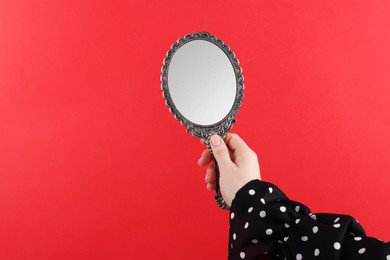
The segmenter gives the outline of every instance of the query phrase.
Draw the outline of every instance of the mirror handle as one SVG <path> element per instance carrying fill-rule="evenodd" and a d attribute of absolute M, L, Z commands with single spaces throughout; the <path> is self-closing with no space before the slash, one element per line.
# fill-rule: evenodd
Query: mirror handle
<path fill-rule="evenodd" d="M 212 152 L 211 147 L 208 147 L 208 151 L 209 150 L 213 160 L 213 164 L 216 174 L 216 195 L 214 196 L 217 206 L 224 210 L 229 210 L 230 208 L 224 200 L 221 193 L 220 186 L 220 181 L 219 183 L 220 178 L 220 174 L 218 164 Z"/>

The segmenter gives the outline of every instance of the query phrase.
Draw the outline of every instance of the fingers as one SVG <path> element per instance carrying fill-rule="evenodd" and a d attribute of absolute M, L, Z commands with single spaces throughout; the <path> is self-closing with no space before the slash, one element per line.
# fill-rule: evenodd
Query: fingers
<path fill-rule="evenodd" d="M 229 150 L 225 143 L 221 137 L 217 135 L 212 135 L 210 139 L 210 142 L 213 153 L 215 158 L 218 163 L 218 164 L 221 169 L 224 168 L 231 166 L 233 163 L 231 160 L 229 153 Z"/>
<path fill-rule="evenodd" d="M 206 173 L 205 179 L 206 183 L 206 186 L 208 190 L 215 190 L 216 188 L 216 173 L 213 165 L 210 165 L 207 170 Z"/>
<path fill-rule="evenodd" d="M 211 184 L 209 182 L 206 187 L 208 191 L 209 190 L 212 191 L 216 190 L 216 183 L 215 182 Z"/>
<path fill-rule="evenodd" d="M 216 175 L 213 163 L 212 165 L 211 165 L 207 168 L 205 177 L 206 185 L 207 190 L 213 191 L 216 190 Z M 198 165 L 202 167 L 207 166 L 211 161 L 212 163 L 212 158 L 210 153 L 207 149 L 203 151 L 199 160 L 198 161 Z"/>
<path fill-rule="evenodd" d="M 237 134 L 229 133 L 226 136 L 225 140 L 226 144 L 235 154 L 240 153 L 242 153 L 249 149 L 250 149 L 247 145 Z"/>
<path fill-rule="evenodd" d="M 214 167 L 214 165 L 210 165 L 206 171 L 206 174 L 205 179 L 207 183 L 212 183 L 216 181 L 216 173 Z"/>
<path fill-rule="evenodd" d="M 207 149 L 202 152 L 201 156 L 198 161 L 198 165 L 202 167 L 207 166 L 212 160 L 212 158 L 209 151 Z"/>
<path fill-rule="evenodd" d="M 244 149 L 249 149 L 249 148 L 243 140 L 236 134 L 232 134 L 228 133 L 225 140 L 226 144 L 229 149 L 228 148 L 229 154 L 229 158 L 231 158 L 235 157 L 235 155 L 242 153 L 246 150 Z M 212 163 L 212 156 L 211 156 L 209 151 L 207 149 L 202 152 L 201 156 L 198 161 L 198 165 L 202 167 L 207 166 L 211 161 Z M 212 146 L 212 143 L 210 139 L 210 143 Z M 217 137 L 216 136 L 218 142 L 218 135 Z M 222 138 L 219 139 L 222 140 Z M 203 144 L 202 140 L 201 141 Z M 225 152 L 227 151 L 222 151 Z"/>
<path fill-rule="evenodd" d="M 255 156 L 256 156 L 255 152 L 251 150 L 245 142 L 236 134 L 227 134 L 226 140 L 225 140 L 227 145 L 232 153 L 232 157 L 231 157 L 234 163 L 238 166 L 242 160 L 245 160 L 245 158 L 251 158 Z"/>

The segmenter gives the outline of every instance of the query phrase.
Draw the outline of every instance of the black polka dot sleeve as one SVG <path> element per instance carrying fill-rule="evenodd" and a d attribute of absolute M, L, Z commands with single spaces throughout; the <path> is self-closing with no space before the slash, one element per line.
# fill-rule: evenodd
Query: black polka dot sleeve
<path fill-rule="evenodd" d="M 348 259 L 390 260 L 390 244 L 376 239 L 365 236 L 364 230 L 354 218 L 346 215 L 324 214 L 312 214 L 306 206 L 300 203 L 289 200 L 285 194 L 273 184 L 257 180 L 253 180 L 238 191 L 232 203 L 230 214 L 229 249 L 229 260 L 254 259 L 281 259 L 291 260 L 322 259 L 331 260 Z"/>

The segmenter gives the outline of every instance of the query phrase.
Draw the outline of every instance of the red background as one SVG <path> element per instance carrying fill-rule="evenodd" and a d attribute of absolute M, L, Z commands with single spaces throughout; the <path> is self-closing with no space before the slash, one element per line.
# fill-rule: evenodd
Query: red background
<path fill-rule="evenodd" d="M 390 5 L 388 1 L 205 1 L 62 1 L 0 1 L 0 259 L 225 259 L 227 250 L 228 213 L 218 209 L 204 184 L 204 170 L 197 167 L 196 162 L 204 147 L 189 135 L 168 111 L 161 94 L 159 77 L 163 58 L 173 42 L 178 38 L 195 31 L 207 31 L 223 39 L 236 53 L 242 65 L 245 78 L 245 97 L 234 128 L 260 156 L 263 179 L 279 185 L 291 198 L 307 204 L 313 211 L 343 213 L 355 216 L 363 225 L 369 235 L 390 240 L 389 184 L 390 180 L 390 28 Z"/>

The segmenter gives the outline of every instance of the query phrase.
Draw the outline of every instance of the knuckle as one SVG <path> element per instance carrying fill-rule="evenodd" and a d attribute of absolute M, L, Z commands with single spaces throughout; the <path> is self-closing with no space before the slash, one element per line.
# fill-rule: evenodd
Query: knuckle
<path fill-rule="evenodd" d="M 217 149 L 215 149 L 214 154 L 221 155 L 225 155 L 229 153 L 227 148 L 225 147 L 220 147 Z"/>
<path fill-rule="evenodd" d="M 234 140 L 239 138 L 239 135 L 235 133 L 232 133 L 231 135 L 231 139 L 235 139 Z"/>
<path fill-rule="evenodd" d="M 217 152 L 219 153 L 216 154 L 216 158 L 219 164 L 223 162 L 220 161 L 226 161 L 229 157 L 230 159 L 230 155 L 228 150 L 227 149 L 223 149 Z"/>
<path fill-rule="evenodd" d="M 239 136 L 235 133 L 230 133 L 231 137 L 233 138 L 237 136 Z"/>
<path fill-rule="evenodd" d="M 254 151 L 250 149 L 248 153 L 248 157 L 249 155 L 251 159 L 252 158 L 254 160 L 258 160 L 258 156 L 257 155 Z"/>

